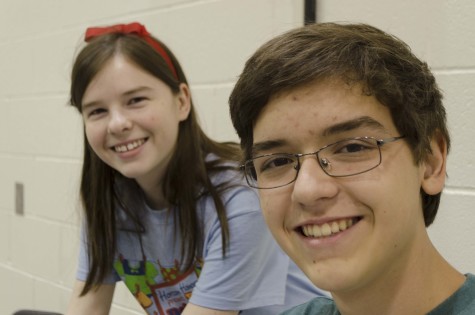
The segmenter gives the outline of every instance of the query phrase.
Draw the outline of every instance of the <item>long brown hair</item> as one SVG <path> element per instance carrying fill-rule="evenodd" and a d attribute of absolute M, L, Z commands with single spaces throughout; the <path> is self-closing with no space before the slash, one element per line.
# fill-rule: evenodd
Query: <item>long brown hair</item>
<path fill-rule="evenodd" d="M 239 159 L 240 150 L 237 144 L 215 142 L 205 135 L 198 123 L 192 103 L 188 118 L 180 123 L 176 148 L 163 180 L 163 194 L 168 204 L 174 206 L 175 225 L 181 236 L 181 258 L 184 268 L 189 268 L 203 243 L 203 233 L 196 207 L 197 199 L 203 192 L 213 197 L 222 232 L 223 255 L 225 255 L 229 237 L 229 233 L 225 208 L 221 199 L 221 193 L 231 184 L 225 183 L 215 186 L 210 181 L 211 174 L 235 167 L 226 161 L 235 161 Z M 116 211 L 118 207 L 122 208 L 135 225 L 139 234 L 143 227 L 135 210 L 136 205 L 130 204 L 118 192 L 118 182 L 126 184 L 126 188 L 131 192 L 139 190 L 135 180 L 126 178 L 103 162 L 94 152 L 84 136 L 84 156 L 80 192 L 85 214 L 85 228 L 89 261 L 89 273 L 81 295 L 85 294 L 93 288 L 98 286 L 111 268 L 116 251 L 117 221 Z M 180 83 L 188 83 L 178 61 L 169 49 L 161 42 L 153 38 L 166 52 L 170 58 L 176 71 L 176 76 L 159 53 L 141 37 L 131 34 L 112 33 L 94 38 L 79 52 L 73 67 L 70 94 L 70 104 L 74 106 L 81 112 L 81 104 L 84 93 L 92 79 L 113 56 L 120 54 L 169 86 L 174 93 L 178 93 Z M 209 153 L 214 153 L 218 158 L 211 161 L 204 160 Z"/>

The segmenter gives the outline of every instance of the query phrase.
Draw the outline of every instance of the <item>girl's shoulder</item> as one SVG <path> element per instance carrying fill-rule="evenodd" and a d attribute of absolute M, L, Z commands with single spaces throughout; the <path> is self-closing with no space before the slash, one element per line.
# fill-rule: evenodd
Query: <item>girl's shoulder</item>
<path fill-rule="evenodd" d="M 213 165 L 209 173 L 210 179 L 214 186 L 226 184 L 237 186 L 247 186 L 243 173 L 239 170 L 239 164 L 237 161 L 227 160 L 223 160 L 213 153 L 209 153 L 206 157 L 205 162 Z"/>
<path fill-rule="evenodd" d="M 249 187 L 242 172 L 239 169 L 239 163 L 234 161 L 226 161 L 217 165 L 214 171 L 209 174 L 210 180 L 214 187 L 217 187 L 220 194 L 221 198 L 229 213 L 230 209 L 246 209 L 249 211 L 260 211 L 259 202 L 257 191 L 253 188 Z M 209 154 L 206 159 L 208 161 L 220 161 L 214 154 Z M 206 203 L 210 203 L 211 201 L 210 195 L 205 193 L 201 195 L 205 200 L 208 199 Z"/>

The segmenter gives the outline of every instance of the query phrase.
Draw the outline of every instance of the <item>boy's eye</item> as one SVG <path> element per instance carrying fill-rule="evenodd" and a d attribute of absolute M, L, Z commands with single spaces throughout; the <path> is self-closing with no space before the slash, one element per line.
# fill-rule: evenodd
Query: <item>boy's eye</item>
<path fill-rule="evenodd" d="M 374 144 L 368 141 L 360 140 L 347 140 L 349 141 L 344 141 L 334 144 L 328 148 L 332 147 L 333 154 L 342 154 L 361 153 L 377 148 L 377 145 Z"/>
<path fill-rule="evenodd" d="M 341 149 L 342 154 L 343 153 L 353 153 L 362 151 L 366 149 L 368 147 L 361 145 L 363 144 L 355 143 L 351 143 L 346 145 Z"/>
<path fill-rule="evenodd" d="M 257 159 L 259 164 L 261 164 L 259 169 L 262 172 L 278 168 L 292 166 L 295 161 L 289 156 L 285 155 L 281 155 L 283 156 L 275 156 L 271 158 L 267 158 L 263 157 L 264 158 Z"/>

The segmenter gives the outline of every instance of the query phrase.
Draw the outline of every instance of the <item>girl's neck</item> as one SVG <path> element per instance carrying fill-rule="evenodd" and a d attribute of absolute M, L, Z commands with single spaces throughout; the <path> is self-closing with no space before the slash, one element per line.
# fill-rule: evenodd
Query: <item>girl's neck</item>
<path fill-rule="evenodd" d="M 147 204 L 150 208 L 158 210 L 163 209 L 169 206 L 169 205 L 165 198 L 163 194 L 162 183 L 156 183 L 153 184 L 149 183 L 145 183 L 137 181 L 139 186 L 142 190 Z"/>
<path fill-rule="evenodd" d="M 161 210 L 167 208 L 169 205 L 165 200 L 162 196 L 162 198 L 155 196 L 150 196 L 149 194 L 145 194 L 145 200 L 147 204 L 151 209 L 156 210 Z"/>

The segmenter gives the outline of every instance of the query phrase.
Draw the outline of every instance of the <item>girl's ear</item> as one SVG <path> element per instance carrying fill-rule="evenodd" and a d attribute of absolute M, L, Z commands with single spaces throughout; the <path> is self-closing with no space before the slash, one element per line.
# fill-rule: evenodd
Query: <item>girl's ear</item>
<path fill-rule="evenodd" d="M 422 188 L 424 192 L 430 195 L 435 195 L 439 193 L 443 190 L 445 184 L 446 174 L 447 150 L 447 142 L 440 132 L 436 132 L 432 139 L 430 143 L 432 152 L 428 155 L 423 163 L 422 162 L 423 171 Z"/>
<path fill-rule="evenodd" d="M 176 98 L 177 99 L 177 103 L 180 121 L 182 121 L 186 120 L 190 112 L 191 108 L 191 93 L 189 88 L 187 84 L 183 83 L 181 83 L 179 87 L 180 90 Z"/>

